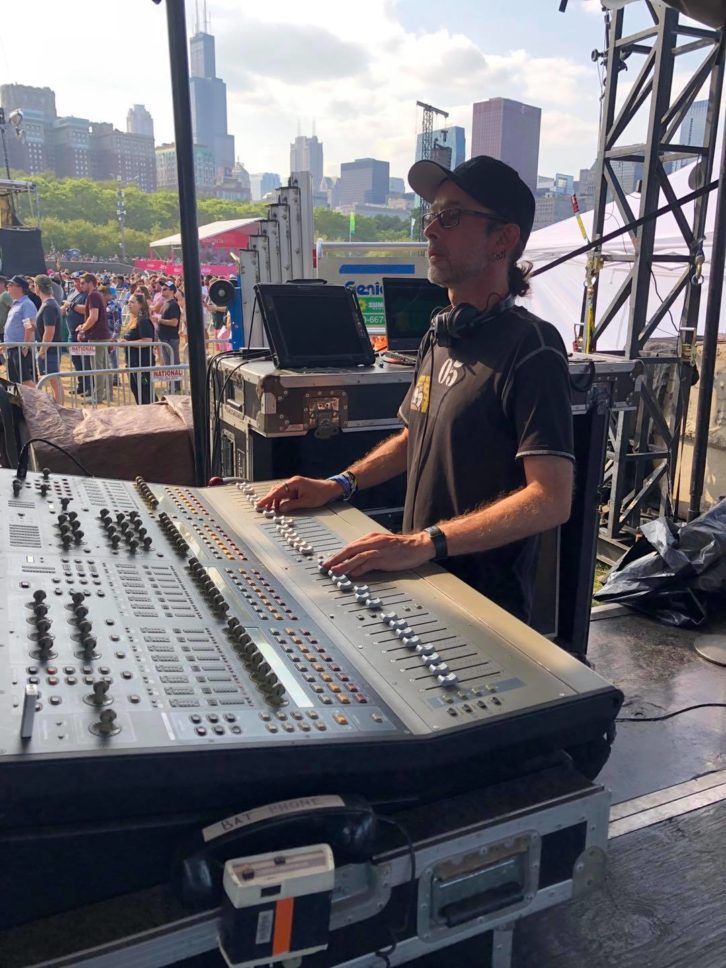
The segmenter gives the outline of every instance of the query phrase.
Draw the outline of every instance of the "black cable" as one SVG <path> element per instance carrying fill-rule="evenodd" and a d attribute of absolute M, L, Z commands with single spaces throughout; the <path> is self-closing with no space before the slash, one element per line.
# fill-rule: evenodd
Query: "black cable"
<path fill-rule="evenodd" d="M 397 931 L 389 923 L 388 928 L 392 941 L 388 950 L 375 950 L 375 955 L 383 961 L 384 968 L 390 968 L 390 958 L 397 948 L 402 936 L 406 934 L 411 923 L 415 921 L 416 901 L 416 857 L 413 842 L 407 830 L 397 821 L 391 818 L 379 815 L 377 818 L 378 822 L 394 827 L 402 836 L 406 844 L 410 859 L 409 898 L 403 925 Z"/>
<path fill-rule="evenodd" d="M 71 460 L 86 476 L 90 477 L 94 476 L 85 466 L 63 447 L 55 443 L 44 438 L 36 437 L 30 439 L 24 444 L 19 456 L 16 477 L 23 481 L 27 475 L 30 452 L 29 449 L 32 444 L 37 442 L 41 442 L 55 449 Z"/>
<path fill-rule="evenodd" d="M 619 228 L 560 257 L 530 273 L 528 278 L 533 278 L 574 258 L 600 246 L 652 220 L 672 211 L 676 206 L 681 207 L 697 198 L 714 190 L 719 184 L 717 179 L 679 199 L 676 199 L 674 204 L 668 204 Z"/>
<path fill-rule="evenodd" d="M 631 722 L 656 722 L 666 720 L 693 710 L 705 708 L 726 708 L 726 703 L 719 702 L 713 703 L 703 703 L 683 708 L 661 716 L 649 717 L 637 717 L 617 718 L 616 723 Z"/>

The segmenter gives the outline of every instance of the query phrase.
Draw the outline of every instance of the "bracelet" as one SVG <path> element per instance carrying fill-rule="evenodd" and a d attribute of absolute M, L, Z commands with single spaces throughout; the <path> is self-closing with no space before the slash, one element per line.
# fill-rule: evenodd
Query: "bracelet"
<path fill-rule="evenodd" d="M 424 529 L 431 539 L 434 546 L 434 560 L 437 561 L 448 557 L 448 547 L 446 537 L 442 530 L 438 526 L 434 525 Z"/>
<path fill-rule="evenodd" d="M 349 471 L 345 471 L 341 473 L 330 477 L 329 476 L 328 480 L 334 481 L 340 485 L 343 490 L 342 499 L 348 502 L 358 489 L 357 481 L 354 475 Z"/>

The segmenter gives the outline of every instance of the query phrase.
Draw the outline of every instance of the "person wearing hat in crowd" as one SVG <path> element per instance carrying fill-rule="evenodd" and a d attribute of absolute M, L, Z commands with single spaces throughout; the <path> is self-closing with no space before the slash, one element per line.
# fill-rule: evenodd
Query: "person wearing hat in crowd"
<path fill-rule="evenodd" d="M 167 280 L 162 280 L 160 286 L 164 301 L 159 312 L 151 314 L 156 325 L 159 341 L 169 345 L 173 364 L 180 365 L 180 334 L 181 308 L 176 299 L 176 284 Z M 181 382 L 171 380 L 170 387 L 172 393 L 178 393 L 181 389 Z M 160 359 L 162 364 L 169 363 L 168 357 Z"/>
<path fill-rule="evenodd" d="M 430 281 L 447 289 L 450 304 L 434 314 L 431 328 L 420 345 L 412 386 L 398 411 L 405 428 L 342 473 L 326 481 L 294 476 L 265 495 L 257 505 L 287 513 L 298 508 L 320 506 L 407 472 L 407 486 L 402 534 L 372 533 L 354 541 L 327 559 L 323 566 L 355 580 L 371 570 L 396 571 L 415 568 L 433 559 L 517 617 L 529 621 L 538 553 L 538 535 L 567 521 L 571 509 L 574 458 L 569 376 L 565 346 L 556 328 L 514 302 L 529 291 L 528 266 L 519 264 L 532 227 L 535 207 L 534 195 L 511 166 L 487 156 L 478 156 L 451 171 L 430 160 L 417 161 L 408 174 L 409 185 L 432 206 L 424 219 Z"/>
<path fill-rule="evenodd" d="M 23 275 L 15 275 L 8 280 L 8 290 L 13 301 L 6 320 L 4 338 L 6 344 L 32 343 L 34 339 L 36 314 L 36 309 L 32 301 L 28 298 L 29 286 L 28 280 Z M 8 378 L 12 382 L 33 386 L 35 376 L 32 350 L 24 347 L 12 346 L 7 351 Z"/>

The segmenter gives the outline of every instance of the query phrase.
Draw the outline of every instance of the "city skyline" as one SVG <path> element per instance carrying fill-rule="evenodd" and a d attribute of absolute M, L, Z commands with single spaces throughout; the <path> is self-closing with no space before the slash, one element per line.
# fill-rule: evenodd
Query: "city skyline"
<path fill-rule="evenodd" d="M 319 0 L 300 23 L 299 5 L 283 0 L 273 7 L 242 13 L 236 0 L 215 0 L 209 5 L 210 33 L 217 38 L 216 75 L 227 83 L 229 132 L 236 140 L 236 157 L 251 171 L 277 171 L 286 176 L 290 145 L 299 126 L 309 132 L 315 119 L 318 137 L 325 145 L 325 176 L 338 175 L 341 163 L 357 157 L 388 159 L 392 176 L 404 177 L 412 163 L 421 122 L 417 98 L 449 111 L 448 125 L 464 127 L 470 145 L 472 103 L 495 97 L 505 97 L 542 107 L 542 125 L 539 174 L 574 173 L 593 162 L 597 149 L 600 83 L 589 53 L 603 45 L 603 22 L 597 0 L 571 0 L 565 15 L 558 13 L 556 1 L 525 0 L 514 10 L 488 10 L 485 19 L 474 0 L 451 0 L 444 11 L 431 0 L 371 0 L 362 19 L 340 17 L 340 8 L 330 0 Z M 38 33 L 31 59 L 19 44 L 0 45 L 0 77 L 4 82 L 48 86 L 56 90 L 59 114 L 99 118 L 124 131 L 129 104 L 143 103 L 154 118 L 156 144 L 174 141 L 164 7 L 134 0 L 132 16 L 129 2 L 108 0 L 103 20 L 114 23 L 112 36 L 118 72 L 99 68 L 92 57 L 70 63 L 57 52 L 77 41 L 77 23 L 87 23 L 90 38 L 96 25 L 102 27 L 97 6 L 88 0 L 77 0 L 73 19 L 61 18 L 52 31 Z M 25 12 L 40 23 L 54 12 L 50 0 L 27 0 Z M 195 30 L 193 3 L 187 2 L 187 37 Z M 131 64 L 144 65 L 137 71 L 123 67 L 131 50 Z"/>

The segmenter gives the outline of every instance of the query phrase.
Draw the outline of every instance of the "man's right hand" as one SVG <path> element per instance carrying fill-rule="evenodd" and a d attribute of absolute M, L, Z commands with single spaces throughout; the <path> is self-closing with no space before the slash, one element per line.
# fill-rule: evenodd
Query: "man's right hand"
<path fill-rule="evenodd" d="M 273 488 L 257 502 L 257 507 L 274 510 L 284 514 L 298 509 L 322 507 L 334 500 L 341 498 L 343 494 L 343 487 L 335 481 L 294 476 Z"/>

